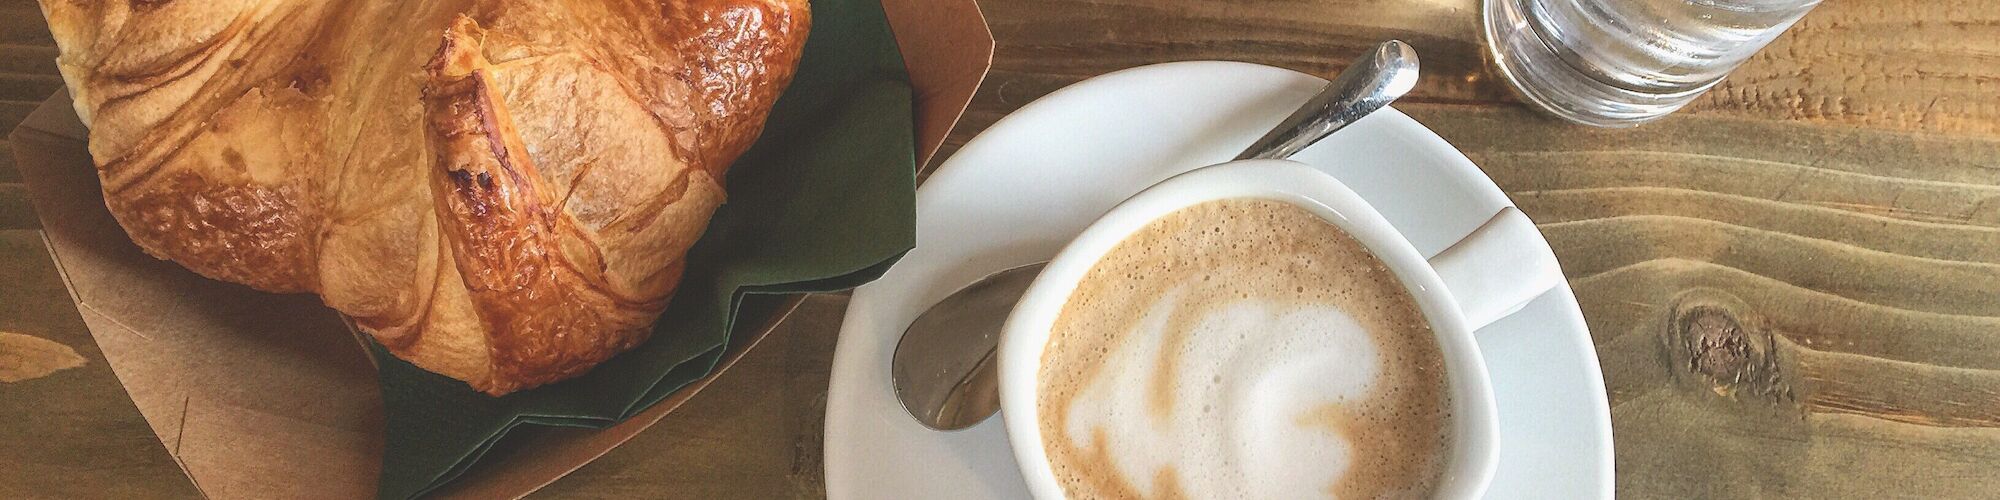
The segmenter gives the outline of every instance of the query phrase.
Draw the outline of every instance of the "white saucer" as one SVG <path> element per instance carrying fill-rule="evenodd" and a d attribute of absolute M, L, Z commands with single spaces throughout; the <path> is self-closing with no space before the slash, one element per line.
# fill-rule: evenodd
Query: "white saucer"
<path fill-rule="evenodd" d="M 940 166 L 918 191 L 918 245 L 882 278 L 853 292 L 833 362 L 824 445 L 826 485 L 832 499 L 926 498 L 1015 499 L 1028 497 L 998 416 L 962 431 L 936 432 L 919 425 L 897 402 L 890 381 L 890 359 L 901 332 L 919 313 L 953 291 L 988 273 L 1047 259 L 1103 212 L 1146 186 L 1192 168 L 1226 161 L 1324 85 L 1324 79 L 1277 68 L 1232 62 L 1183 62 L 1141 67 L 1092 78 L 1038 99 L 993 125 Z M 1533 301 L 1522 311 L 1476 333 L 1496 393 L 1501 431 L 1499 468 L 1488 498 L 1610 498 L 1612 493 L 1612 435 L 1606 395 L 1591 340 L 1572 293 L 1566 285 Z M 1332 173 L 1370 202 L 1426 256 L 1431 256 L 1511 202 L 1461 153 L 1405 114 L 1385 108 L 1292 158 Z M 1548 245 L 1538 238 L 1522 245 Z"/>

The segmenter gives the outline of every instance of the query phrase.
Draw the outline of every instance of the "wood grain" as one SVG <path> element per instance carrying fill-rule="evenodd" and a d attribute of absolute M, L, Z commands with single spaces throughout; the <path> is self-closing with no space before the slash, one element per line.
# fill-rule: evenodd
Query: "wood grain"
<path fill-rule="evenodd" d="M 978 131 L 1014 108 L 1064 85 L 1105 72 L 1159 62 L 1206 59 L 1252 61 L 1325 76 L 1381 39 L 1398 38 L 1411 43 L 1422 56 L 1424 78 L 1406 102 L 1504 104 L 1517 101 L 1510 89 L 1489 70 L 1480 31 L 1479 0 L 1331 0 L 1307 2 L 1270 0 L 988 0 L 981 2 L 997 41 L 994 69 L 961 127 Z M 1973 0 L 1832 1 L 1821 5 L 1715 89 L 1683 111 L 1683 115 L 1714 115 L 1977 135 L 2000 133 L 2000 3 Z M 958 142 L 971 136 L 955 132 Z"/>
<path fill-rule="evenodd" d="M 54 63 L 55 49 L 54 42 L 42 20 L 39 8 L 33 0 L 0 0 L 0 132 L 10 131 L 47 96 L 63 85 Z"/>
<path fill-rule="evenodd" d="M 49 376 L 61 371 L 83 366 L 88 362 L 72 348 L 62 343 L 28 334 L 0 331 L 0 383 L 18 383 Z"/>
<path fill-rule="evenodd" d="M 84 360 L 83 365 L 17 381 L 0 382 L 0 444 L 0 487 L 0 498 L 190 498 L 198 495 L 129 399 L 84 326 L 36 230 L 0 229 L 0 331 L 15 332 L 57 344 Z M 12 351 L 0 354 L 0 365 L 7 358 L 30 353 Z M 11 349 L 11 343 L 0 342 L 0 350 Z"/>
<path fill-rule="evenodd" d="M 1979 498 L 2000 490 L 2000 477 L 1989 472 L 2000 464 L 2000 211 L 2000 141 L 1987 138 L 1873 130 L 1701 114 L 1678 116 L 1628 132 L 1561 127 L 1515 107 L 1419 105 L 1406 108 L 1473 158 L 1540 225 L 1565 267 L 1598 347 L 1614 415 L 1619 495 L 1626 497 Z"/>
<path fill-rule="evenodd" d="M 2000 134 L 2000 53 L 2000 3 L 1971 0 L 1927 1 L 1834 1 L 1824 2 L 1785 35 L 1733 73 L 1725 83 L 1689 107 L 1696 114 L 1729 114 L 1757 118 L 1858 125 L 1888 129 L 1987 135 Z"/>

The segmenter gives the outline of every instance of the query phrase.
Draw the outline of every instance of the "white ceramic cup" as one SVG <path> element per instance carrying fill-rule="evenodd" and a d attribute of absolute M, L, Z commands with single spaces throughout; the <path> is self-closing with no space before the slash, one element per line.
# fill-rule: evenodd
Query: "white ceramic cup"
<path fill-rule="evenodd" d="M 1537 240 L 1533 223 L 1510 206 L 1442 252 L 1427 260 L 1370 205 L 1334 177 L 1305 165 L 1285 160 L 1244 160 L 1200 168 L 1174 177 L 1150 187 L 1113 208 L 1058 253 L 1027 290 L 1006 322 L 999 350 L 999 384 L 1002 412 L 1015 456 L 1032 494 L 1043 499 L 1064 498 L 1046 455 L 1038 411 L 1039 372 L 1053 324 L 1079 282 L 1104 254 L 1148 223 L 1181 208 L 1213 200 L 1236 198 L 1263 198 L 1293 203 L 1327 220 L 1359 240 L 1401 280 L 1432 327 L 1445 362 L 1453 410 L 1450 454 L 1438 493 L 1440 498 L 1475 498 L 1484 491 L 1496 468 L 1498 437 L 1493 392 L 1472 332 L 1518 310 L 1533 298 L 1561 283 L 1563 277 L 1553 255 L 1543 247 L 1519 243 Z"/>

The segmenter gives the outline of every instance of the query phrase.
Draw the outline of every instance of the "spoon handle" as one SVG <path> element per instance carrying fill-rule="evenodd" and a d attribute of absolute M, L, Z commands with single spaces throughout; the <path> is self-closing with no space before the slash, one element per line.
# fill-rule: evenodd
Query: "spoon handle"
<path fill-rule="evenodd" d="M 1417 82 L 1419 62 L 1416 52 L 1409 45 L 1397 40 L 1390 40 L 1378 45 L 1370 56 L 1359 59 L 1343 71 L 1321 91 L 1243 152 L 1235 159 L 1281 159 L 1289 157 L 1313 143 L 1396 100 L 1412 89 Z"/>

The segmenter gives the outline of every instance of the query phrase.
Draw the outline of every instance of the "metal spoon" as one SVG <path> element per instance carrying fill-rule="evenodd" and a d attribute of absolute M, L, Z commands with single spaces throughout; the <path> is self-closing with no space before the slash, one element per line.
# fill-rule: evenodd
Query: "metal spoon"
<path fill-rule="evenodd" d="M 996 352 L 1002 325 L 1018 300 L 1047 262 L 1013 268 L 989 275 L 955 292 L 920 315 L 903 334 L 892 359 L 892 378 L 900 403 L 922 424 L 937 430 L 963 429 L 984 420 L 998 410 Z M 1370 54 L 1355 61 L 1312 98 L 1235 159 L 1285 159 L 1328 135 L 1385 106 L 1413 88 L 1418 78 L 1418 58 L 1412 47 L 1392 39 L 1377 46 Z"/>

